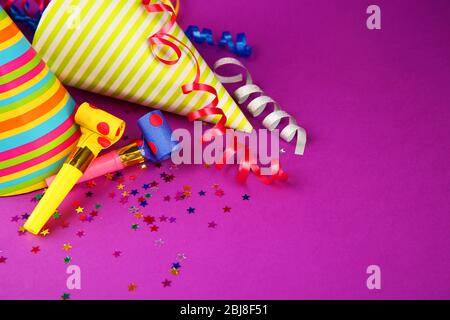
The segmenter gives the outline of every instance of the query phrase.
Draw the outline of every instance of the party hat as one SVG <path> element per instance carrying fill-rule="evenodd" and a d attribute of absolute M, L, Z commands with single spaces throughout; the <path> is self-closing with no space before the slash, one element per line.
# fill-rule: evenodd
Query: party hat
<path fill-rule="evenodd" d="M 79 130 L 73 119 L 75 103 L 69 94 L 43 61 L 4 10 L 0 6 L 0 196 L 14 195 L 33 191 L 44 187 L 46 178 L 57 172 L 74 146 L 79 136 Z"/>
<path fill-rule="evenodd" d="M 163 28 L 171 18 L 170 12 L 150 12 L 145 9 L 142 0 L 123 0 L 105 1 L 83 0 L 53 0 L 44 12 L 37 28 L 33 43 L 35 47 L 42 55 L 51 69 L 65 84 L 100 94 L 179 114 L 186 115 L 201 108 L 210 102 L 211 95 L 204 92 L 182 93 L 181 86 L 192 81 L 196 75 L 196 63 L 186 48 L 181 48 L 182 54 L 179 61 L 172 65 L 165 64 L 156 58 L 151 49 L 148 38 Z M 177 39 L 192 51 L 200 66 L 201 82 L 214 87 L 218 94 L 219 101 L 218 108 L 223 110 L 227 118 L 226 126 L 246 132 L 252 132 L 252 127 L 240 109 L 227 92 L 179 26 L 175 23 L 167 33 Z M 217 122 L 218 116 L 209 116 L 203 120 Z M 165 53 L 170 56 L 170 52 Z"/>

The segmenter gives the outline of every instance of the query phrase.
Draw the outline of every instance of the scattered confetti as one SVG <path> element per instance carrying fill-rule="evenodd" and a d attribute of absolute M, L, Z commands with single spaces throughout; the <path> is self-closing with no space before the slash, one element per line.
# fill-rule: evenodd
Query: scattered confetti
<path fill-rule="evenodd" d="M 154 241 L 155 245 L 155 246 L 160 247 L 161 247 L 165 244 L 164 240 L 160 239 Z"/>
<path fill-rule="evenodd" d="M 36 254 L 40 252 L 41 251 L 39 246 L 33 246 L 31 250 L 32 253 Z"/>
<path fill-rule="evenodd" d="M 84 208 L 80 206 L 78 206 L 75 210 L 77 214 L 83 213 L 84 212 Z"/>
<path fill-rule="evenodd" d="M 162 283 L 162 284 L 164 288 L 172 286 L 171 285 L 172 281 L 171 281 L 167 279 L 165 279 Z"/>
<path fill-rule="evenodd" d="M 208 228 L 213 228 L 213 229 L 217 227 L 217 223 L 213 221 L 208 223 Z"/>
<path fill-rule="evenodd" d="M 191 214 L 195 213 L 195 208 L 189 207 L 187 210 L 189 214 Z"/>
<path fill-rule="evenodd" d="M 247 194 L 244 194 L 242 197 L 242 198 L 244 201 L 248 201 L 250 198 L 251 197 Z"/>
<path fill-rule="evenodd" d="M 62 249 L 66 251 L 70 250 L 71 248 L 72 250 L 72 245 L 69 243 L 65 243 L 67 244 L 63 244 L 63 248 Z"/>
<path fill-rule="evenodd" d="M 85 236 L 85 232 L 81 230 L 77 232 L 76 235 L 80 238 L 84 236 Z"/>
<path fill-rule="evenodd" d="M 129 292 L 133 292 L 136 291 L 137 287 L 138 286 L 134 283 L 130 283 L 128 286 L 128 290 Z"/>
<path fill-rule="evenodd" d="M 70 294 L 68 293 L 63 293 L 63 295 L 61 297 L 62 300 L 69 300 L 70 298 Z"/>
<path fill-rule="evenodd" d="M 0 264 L 5 264 L 7 259 L 8 258 L 4 256 L 0 256 Z"/>
<path fill-rule="evenodd" d="M 64 263 L 67 264 L 69 264 L 71 261 L 72 260 L 70 256 L 66 256 L 64 259 Z"/>

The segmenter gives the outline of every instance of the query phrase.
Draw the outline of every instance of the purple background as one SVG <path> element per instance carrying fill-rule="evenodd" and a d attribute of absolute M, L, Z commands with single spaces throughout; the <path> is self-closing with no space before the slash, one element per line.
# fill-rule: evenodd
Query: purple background
<path fill-rule="evenodd" d="M 143 221 L 137 222 L 127 209 L 137 203 L 131 196 L 128 204 L 120 204 L 117 184 L 100 177 L 95 188 L 77 187 L 62 207 L 63 218 L 52 222 L 51 234 L 46 237 L 18 236 L 17 230 L 24 221 L 12 222 L 10 217 L 32 211 L 31 195 L 0 200 L 0 255 L 8 259 L 0 266 L 0 298 L 34 298 L 57 299 L 66 291 L 74 299 L 110 298 L 117 299 L 209 299 L 396 298 L 450 298 L 450 256 L 449 151 L 450 5 L 447 0 L 419 1 L 375 1 L 382 8 L 382 31 L 369 31 L 365 24 L 368 1 L 241 1 L 198 0 L 183 2 L 179 22 L 184 28 L 191 24 L 212 28 L 217 38 L 222 31 L 246 32 L 255 54 L 245 61 L 257 84 L 295 116 L 308 131 L 309 139 L 304 157 L 293 156 L 293 145 L 283 144 L 287 151 L 281 158 L 291 178 L 287 184 L 268 187 L 251 178 L 245 187 L 234 182 L 235 169 L 219 171 L 198 166 L 182 166 L 172 171 L 168 164 L 142 172 L 136 168 L 124 172 L 126 190 L 137 189 L 142 193 L 142 183 L 154 180 L 159 181 L 159 190 L 151 191 L 153 197 L 142 211 L 146 215 L 177 217 L 177 223 L 157 223 L 160 229 L 152 233 Z M 76 101 L 89 100 L 133 122 L 148 110 L 140 106 L 135 113 L 130 104 L 73 90 Z M 82 269 L 82 289 L 70 291 L 66 287 L 66 254 Z M 81 222 L 69 203 L 78 199 L 88 213 L 97 201 L 104 205 L 93 222 Z M 382 274 L 382 290 L 369 291 L 366 286 L 366 267 L 372 264 L 380 265 Z M 181 191 L 184 185 L 191 185 L 193 196 L 182 201 L 163 202 L 163 197 Z M 226 53 L 220 49 L 198 45 L 209 64 Z M 187 255 L 178 277 L 168 272 L 178 253 Z M 172 127 L 192 127 L 185 118 L 167 115 Z M 167 184 L 158 176 L 163 172 L 174 173 L 175 180 Z M 212 186 L 216 182 L 225 193 L 223 197 L 214 196 Z M 127 136 L 136 137 L 138 128 L 129 125 Z M 64 242 L 74 246 L 68 253 L 62 250 Z M 31 246 L 41 246 L 38 255 L 30 252 Z M 127 285 L 133 282 L 139 287 L 130 293 Z M 194 215 L 188 215 L 186 209 L 191 206 L 197 209 Z M 171 287 L 163 288 L 161 281 L 172 280 Z M 74 234 L 80 229 L 87 233 L 81 239 Z M 142 227 L 136 232 L 129 227 L 136 222 Z M 153 243 L 162 238 L 166 243 L 159 248 Z M 71 223 L 67 229 L 59 228 L 63 220 Z M 135 182 L 127 180 L 134 174 L 141 174 Z M 122 256 L 116 259 L 111 253 L 122 250 Z M 222 213 L 224 205 L 232 208 L 231 213 Z M 218 224 L 216 229 L 207 228 L 212 220 Z M 95 194 L 91 199 L 84 196 L 89 189 Z M 250 201 L 242 201 L 242 194 L 250 194 Z M 208 193 L 203 198 L 196 193 L 203 189 Z M 108 192 L 117 192 L 115 200 L 108 197 Z M 260 129 L 260 120 L 251 121 Z"/>

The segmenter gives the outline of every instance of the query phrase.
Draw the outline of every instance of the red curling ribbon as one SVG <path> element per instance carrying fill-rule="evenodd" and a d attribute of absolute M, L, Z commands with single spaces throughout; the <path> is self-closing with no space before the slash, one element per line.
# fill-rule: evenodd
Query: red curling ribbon
<path fill-rule="evenodd" d="M 205 132 L 202 138 L 202 143 L 211 142 L 214 138 L 225 134 L 227 118 L 223 110 L 217 107 L 219 103 L 218 93 L 214 87 L 200 82 L 201 76 L 200 64 L 193 51 L 187 45 L 168 33 L 174 25 L 176 20 L 176 15 L 173 6 L 163 3 L 156 3 L 152 4 L 150 0 L 141 0 L 146 10 L 151 13 L 170 13 L 170 20 L 157 32 L 148 38 L 152 52 L 156 58 L 164 64 L 171 65 L 178 63 L 181 58 L 182 53 L 180 46 L 184 47 L 189 52 L 195 63 L 196 67 L 196 75 L 193 82 L 186 84 L 181 87 L 184 94 L 188 94 L 196 91 L 209 93 L 214 96 L 213 100 L 205 106 L 196 111 L 190 112 L 187 117 L 191 121 L 199 120 L 205 117 L 213 115 L 220 116 L 220 119 L 214 127 Z M 278 160 L 273 160 L 271 164 L 271 176 L 266 176 L 261 173 L 261 169 L 256 163 L 248 146 L 237 145 L 237 138 L 234 134 L 233 138 L 234 142 L 232 146 L 227 147 L 224 152 L 222 164 L 216 164 L 217 168 L 221 169 L 230 157 L 234 157 L 240 149 L 244 151 L 244 158 L 241 162 L 238 171 L 237 180 L 242 183 L 245 182 L 250 172 L 252 172 L 264 183 L 269 184 L 276 180 L 286 181 L 288 175 L 283 172 Z M 165 59 L 159 56 L 155 49 L 159 45 L 167 46 L 175 52 L 176 58 L 171 60 Z M 176 9 L 180 5 L 177 0 Z"/>

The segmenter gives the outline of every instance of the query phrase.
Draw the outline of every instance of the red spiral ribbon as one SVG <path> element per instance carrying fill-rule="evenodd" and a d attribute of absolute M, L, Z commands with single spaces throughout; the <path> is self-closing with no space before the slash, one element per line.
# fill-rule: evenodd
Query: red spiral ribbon
<path fill-rule="evenodd" d="M 218 93 L 214 87 L 200 82 L 201 76 L 200 65 L 193 51 L 187 45 L 168 33 L 174 25 L 176 20 L 176 14 L 173 7 L 165 3 L 151 3 L 151 0 L 141 0 L 146 10 L 151 13 L 170 13 L 170 20 L 158 31 L 148 38 L 152 52 L 156 58 L 164 64 L 171 65 L 178 63 L 181 58 L 182 52 L 181 47 L 185 48 L 189 52 L 195 63 L 196 67 L 196 75 L 193 82 L 186 84 L 181 87 L 184 94 L 188 94 L 195 91 L 208 93 L 214 96 L 213 100 L 205 106 L 196 111 L 190 112 L 187 117 L 191 121 L 199 120 L 211 115 L 220 116 L 220 119 L 214 127 L 205 132 L 202 138 L 203 143 L 210 142 L 216 137 L 226 134 L 226 126 L 227 118 L 223 110 L 217 107 L 219 103 Z M 252 172 L 264 183 L 269 184 L 276 180 L 286 181 L 288 175 L 282 170 L 278 160 L 273 160 L 271 164 L 271 176 L 263 175 L 248 147 L 237 144 L 237 138 L 233 133 L 233 144 L 224 150 L 222 164 L 217 164 L 216 168 L 222 168 L 228 159 L 235 156 L 239 150 L 244 150 L 244 159 L 242 159 L 240 164 L 237 178 L 239 182 L 245 182 L 250 172 Z M 171 60 L 161 57 L 155 49 L 158 46 L 167 46 L 176 54 L 176 58 Z"/>

